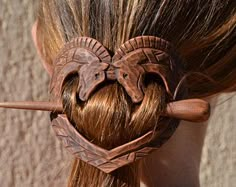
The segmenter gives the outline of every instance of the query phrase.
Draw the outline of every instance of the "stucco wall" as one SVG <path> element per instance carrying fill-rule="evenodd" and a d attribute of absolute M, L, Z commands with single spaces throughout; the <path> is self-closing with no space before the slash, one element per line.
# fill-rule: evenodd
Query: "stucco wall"
<path fill-rule="evenodd" d="M 50 127 L 48 112 L 37 112 L 10 110 L 0 109 L 0 187 L 30 187 L 53 186 L 65 186 L 65 179 L 69 172 L 68 170 L 72 156 L 64 150 L 55 137 Z M 37 57 L 36 52 L 33 46 L 30 31 L 34 18 L 34 6 L 35 1 L 29 0 L 15 1 L 17 0 L 0 0 L 0 101 L 27 100 L 45 100 L 48 98 L 47 87 L 49 79 Z M 220 103 L 230 96 L 226 95 L 219 98 L 217 103 L 220 105 L 216 107 L 213 115 L 210 120 L 204 147 L 201 168 L 201 181 L 202 187 L 231 187 L 235 185 L 236 181 L 236 128 L 235 123 L 236 97 L 230 99 L 222 104 Z"/>

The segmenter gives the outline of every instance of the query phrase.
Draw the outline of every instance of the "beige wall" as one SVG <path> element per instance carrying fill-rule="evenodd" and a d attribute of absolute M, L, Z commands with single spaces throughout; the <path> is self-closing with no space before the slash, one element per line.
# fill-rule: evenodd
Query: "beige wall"
<path fill-rule="evenodd" d="M 0 187 L 31 187 L 54 186 L 65 186 L 65 178 L 68 174 L 68 168 L 72 157 L 62 147 L 53 134 L 49 122 L 48 113 L 44 112 L 16 111 L 0 109 Z M 33 6 L 35 1 L 29 0 L 24 0 L 20 1 L 14 0 L 0 0 L 0 101 L 15 100 L 46 100 L 48 95 L 47 93 L 48 77 L 39 61 L 32 43 L 30 29 L 34 19 L 34 11 Z M 201 169 L 201 181 L 202 187 L 232 187 L 236 180 L 236 139 L 236 126 L 235 122 L 236 100 L 236 96 L 220 105 L 216 108 L 210 122 L 204 147 Z M 219 99 L 218 104 L 230 96 L 224 96 Z"/>

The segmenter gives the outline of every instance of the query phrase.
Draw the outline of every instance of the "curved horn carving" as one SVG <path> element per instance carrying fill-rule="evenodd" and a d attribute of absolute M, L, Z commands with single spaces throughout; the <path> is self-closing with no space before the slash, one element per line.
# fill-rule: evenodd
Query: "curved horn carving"
<path fill-rule="evenodd" d="M 110 64 L 111 58 L 108 52 L 103 45 L 94 39 L 86 37 L 79 37 L 66 44 L 54 62 L 54 69 L 51 81 L 51 92 L 53 96 L 53 101 L 60 101 L 60 95 L 62 91 L 62 86 L 64 81 L 69 75 L 73 73 L 77 73 L 80 78 L 78 92 L 81 100 L 85 101 L 88 97 L 91 92 L 96 88 L 96 86 L 105 80 L 105 75 L 104 70 L 107 69 L 108 65 L 109 62 Z"/>
<path fill-rule="evenodd" d="M 118 82 L 124 87 L 131 98 L 133 102 L 137 103 L 143 100 L 145 86 L 144 83 L 144 79 L 146 74 L 155 74 L 161 78 L 168 94 L 172 97 L 176 87 L 181 75 L 182 69 L 181 64 L 178 59 L 176 53 L 168 42 L 156 37 L 152 36 L 140 36 L 132 39 L 124 43 L 117 51 L 114 56 L 112 65 L 116 68 L 116 73 Z"/>

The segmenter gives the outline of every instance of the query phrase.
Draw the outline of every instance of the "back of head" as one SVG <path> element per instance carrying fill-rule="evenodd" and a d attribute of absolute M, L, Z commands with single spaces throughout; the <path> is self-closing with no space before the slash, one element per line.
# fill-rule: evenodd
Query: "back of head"
<path fill-rule="evenodd" d="M 41 41 L 42 51 L 47 62 L 51 64 L 62 46 L 74 37 L 83 36 L 94 38 L 103 44 L 112 54 L 126 41 L 137 36 L 146 35 L 158 36 L 171 42 L 185 61 L 183 65 L 187 74 L 195 71 L 204 72 L 210 77 L 214 79 L 217 84 L 213 84 L 210 80 L 200 76 L 191 76 L 188 80 L 189 97 L 200 97 L 209 96 L 233 87 L 235 75 L 235 37 L 234 33 L 236 20 L 234 1 L 207 0 L 191 1 L 178 0 L 172 1 L 164 0 L 160 1 L 152 0 L 80 0 L 42 0 L 39 8 L 38 25 L 38 40 Z M 112 82 L 101 85 L 87 102 L 82 102 L 77 99 L 76 92 L 79 82 L 79 77 L 75 75 L 67 79 L 63 87 L 62 98 L 64 108 L 68 117 L 77 130 L 93 143 L 107 149 L 111 149 L 139 137 L 151 129 L 157 127 L 159 117 L 169 99 L 162 83 L 158 77 L 147 77 L 145 95 L 141 104 L 133 104 L 124 89 L 117 83 Z M 90 186 L 139 186 L 138 169 L 138 163 L 126 166 L 108 175 L 78 160 L 75 160 L 68 186 Z"/>
<path fill-rule="evenodd" d="M 118 83 L 113 83 L 104 85 L 95 92 L 87 102 L 83 104 L 76 101 L 75 89 L 78 85 L 78 81 L 72 77 L 72 80 L 64 85 L 63 100 L 63 104 L 65 108 L 67 116 L 71 116 L 70 120 L 81 134 L 93 143 L 108 150 L 117 147 L 137 138 L 155 127 L 157 124 L 159 116 L 165 105 L 166 101 L 164 88 L 155 82 L 150 82 L 145 93 L 145 97 L 140 106 L 134 105 L 124 90 Z M 69 186 L 126 186 L 139 186 L 138 163 L 123 167 L 115 171 L 110 174 L 106 174 L 99 170 L 79 160 L 75 160 L 74 167 L 72 171 L 70 180 L 69 181 Z"/>

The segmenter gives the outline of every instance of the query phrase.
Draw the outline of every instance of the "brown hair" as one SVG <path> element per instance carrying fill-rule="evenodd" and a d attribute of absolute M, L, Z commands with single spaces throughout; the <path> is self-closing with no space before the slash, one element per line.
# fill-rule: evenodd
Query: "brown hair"
<path fill-rule="evenodd" d="M 76 99 L 75 90 L 78 86 L 78 80 L 73 78 L 64 85 L 63 100 L 67 116 L 69 116 L 71 121 L 84 137 L 99 146 L 109 150 L 139 137 L 153 128 L 157 124 L 158 118 L 164 107 L 166 101 L 164 89 L 156 82 L 150 83 L 145 93 L 145 97 L 141 105 L 137 107 L 137 106 L 133 104 L 122 87 L 116 83 L 112 83 L 102 87 L 91 97 L 85 105 L 81 104 L 77 104 Z M 74 167 L 71 174 L 70 185 L 68 186 L 87 186 L 91 187 L 104 186 L 139 186 L 138 165 L 134 164 L 124 167 L 108 175 L 97 169 L 79 160 L 75 160 Z"/>
<path fill-rule="evenodd" d="M 187 77 L 187 86 L 189 90 L 189 97 L 206 97 L 224 91 L 235 89 L 236 58 L 235 45 L 236 36 L 235 31 L 236 23 L 235 0 L 201 0 L 197 1 L 171 0 L 128 0 L 41 0 L 39 8 L 38 23 L 38 39 L 41 44 L 42 52 L 47 62 L 51 64 L 63 44 L 78 36 L 86 36 L 94 38 L 101 42 L 112 54 L 122 44 L 129 39 L 141 35 L 151 35 L 160 37 L 171 42 L 176 48 L 184 60 L 185 73 L 193 76 Z M 158 80 L 149 79 L 144 99 L 141 105 L 134 105 L 122 88 L 116 83 L 111 83 L 101 86 L 93 96 L 85 103 L 77 102 L 75 89 L 78 84 L 78 76 L 73 76 L 66 82 L 62 95 L 64 107 L 68 116 L 77 129 L 86 137 L 98 145 L 109 149 L 118 146 L 143 134 L 155 126 L 160 113 L 168 99 L 166 98 L 164 89 Z M 69 182 L 70 187 L 81 186 L 139 186 L 138 178 L 137 165 L 127 166 L 107 176 L 98 170 L 76 159 L 75 161 Z M 192 72 L 202 72 L 214 80 L 214 82 L 204 77 Z"/>

